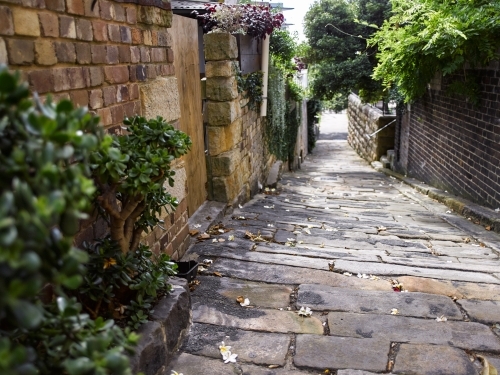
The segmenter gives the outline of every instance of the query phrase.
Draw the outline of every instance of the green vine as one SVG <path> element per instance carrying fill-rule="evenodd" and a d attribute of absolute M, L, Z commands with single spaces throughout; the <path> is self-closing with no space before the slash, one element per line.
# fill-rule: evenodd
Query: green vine
<path fill-rule="evenodd" d="M 238 85 L 238 89 L 239 93 L 243 93 L 243 98 L 248 100 L 246 106 L 251 110 L 258 111 L 263 100 L 263 92 L 262 88 L 263 82 L 263 72 L 259 71 L 253 72 L 243 76 L 239 70 L 236 71 L 240 72 L 236 75 Z"/>

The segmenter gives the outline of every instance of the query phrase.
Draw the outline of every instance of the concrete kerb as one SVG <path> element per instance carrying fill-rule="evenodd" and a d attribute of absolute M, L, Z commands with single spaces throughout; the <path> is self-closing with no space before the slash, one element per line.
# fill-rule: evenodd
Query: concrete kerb
<path fill-rule="evenodd" d="M 383 168 L 380 162 L 372 162 L 371 166 L 376 170 L 401 181 L 415 189 L 421 193 L 434 199 L 452 209 L 456 213 L 465 217 L 475 223 L 485 227 L 489 226 L 491 231 L 498 233 L 500 233 L 500 214 L 491 209 L 479 205 L 471 202 L 463 198 L 452 195 L 441 190 L 427 185 L 424 183 L 413 178 L 406 177 L 387 168 Z"/>

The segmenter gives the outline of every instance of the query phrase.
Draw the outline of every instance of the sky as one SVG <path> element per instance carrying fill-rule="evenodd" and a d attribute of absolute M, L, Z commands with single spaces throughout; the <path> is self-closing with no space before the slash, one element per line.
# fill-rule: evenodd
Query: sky
<path fill-rule="evenodd" d="M 295 25 L 289 27 L 289 30 L 293 32 L 296 31 L 299 33 L 299 37 L 300 41 L 305 41 L 305 37 L 303 33 L 303 19 L 306 13 L 314 2 L 320 0 L 273 0 L 273 2 L 282 2 L 285 7 L 290 7 L 295 9 L 293 10 L 283 12 L 287 23 L 291 23 Z"/>

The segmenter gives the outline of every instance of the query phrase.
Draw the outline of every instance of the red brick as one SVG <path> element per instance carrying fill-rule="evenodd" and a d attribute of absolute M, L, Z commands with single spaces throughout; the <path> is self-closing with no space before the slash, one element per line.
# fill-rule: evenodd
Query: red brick
<path fill-rule="evenodd" d="M 89 107 L 92 109 L 98 109 L 103 107 L 103 97 L 102 90 L 98 89 L 94 89 L 96 90 L 91 90 L 89 93 Z"/>
<path fill-rule="evenodd" d="M 103 108 L 97 110 L 97 114 L 101 119 L 101 124 L 104 126 L 108 126 L 112 124 L 112 121 L 111 112 L 109 108 Z"/>
<path fill-rule="evenodd" d="M 84 15 L 85 13 L 85 9 L 83 0 L 66 0 L 66 3 L 67 13 L 79 15 Z"/>
<path fill-rule="evenodd" d="M 116 87 L 114 86 L 107 86 L 102 89 L 103 94 L 104 106 L 108 107 L 116 103 Z"/>
<path fill-rule="evenodd" d="M 142 40 L 143 40 L 142 36 L 142 32 L 141 30 L 136 28 L 132 28 L 131 30 L 132 42 L 134 44 L 142 44 Z"/>
<path fill-rule="evenodd" d="M 65 10 L 65 4 L 64 0 L 45 0 L 45 4 L 46 8 L 47 9 L 55 11 L 61 12 Z"/>
<path fill-rule="evenodd" d="M 41 27 L 42 36 L 51 37 L 59 37 L 59 20 L 56 14 L 50 13 L 43 13 L 39 14 L 39 18 Z"/>
<path fill-rule="evenodd" d="M 102 19 L 107 20 L 113 20 L 115 14 L 114 9 L 114 5 L 112 2 L 108 1 L 100 1 L 100 14 Z"/>
<path fill-rule="evenodd" d="M 130 47 L 131 62 L 133 63 L 137 63 L 140 62 L 140 48 L 136 46 L 134 46 Z"/>
<path fill-rule="evenodd" d="M 90 17 L 99 17 L 100 13 L 100 5 L 99 1 L 89 0 L 83 0 L 84 6 L 85 16 Z"/>
<path fill-rule="evenodd" d="M 164 48 L 152 48 L 151 51 L 151 61 L 154 62 L 164 62 L 166 59 L 166 52 Z"/>
<path fill-rule="evenodd" d="M 131 24 L 136 24 L 137 22 L 137 12 L 135 7 L 127 7 L 126 10 L 126 18 L 128 23 Z"/>
<path fill-rule="evenodd" d="M 116 88 L 116 95 L 117 103 L 124 102 L 129 100 L 129 93 L 128 86 L 124 85 L 118 85 Z"/>
<path fill-rule="evenodd" d="M 139 47 L 140 51 L 141 58 L 141 62 L 149 62 L 151 61 L 150 54 L 150 49 L 147 47 Z"/>
<path fill-rule="evenodd" d="M 130 100 L 134 100 L 139 99 L 139 88 L 138 84 L 131 84 L 129 88 L 130 96 Z"/>
<path fill-rule="evenodd" d="M 136 106 L 135 107 L 135 102 L 128 102 L 124 104 L 123 105 L 124 116 L 129 118 L 134 116 L 138 113 L 135 112 Z"/>
<path fill-rule="evenodd" d="M 76 22 L 76 34 L 78 39 L 87 41 L 91 41 L 93 40 L 93 36 L 92 25 L 91 21 L 84 19 L 77 19 Z"/>
<path fill-rule="evenodd" d="M 172 44 L 172 39 L 170 35 L 167 31 L 162 31 L 157 33 L 158 41 L 158 46 L 165 46 L 163 47 L 171 46 Z"/>
<path fill-rule="evenodd" d="M 35 8 L 41 9 L 45 9 L 45 1 L 43 0 L 22 0 L 22 2 L 21 2 L 24 7 Z"/>
<path fill-rule="evenodd" d="M 54 81 L 51 70 L 47 69 L 43 69 L 41 70 L 36 70 L 29 73 L 29 82 L 32 87 L 33 91 L 37 92 L 41 94 L 53 91 L 54 87 Z"/>
<path fill-rule="evenodd" d="M 7 39 L 7 45 L 8 51 L 10 64 L 15 65 L 29 65 L 33 63 L 35 56 L 34 49 L 34 45 L 33 41 L 29 40 L 19 39 Z"/>
<path fill-rule="evenodd" d="M 172 49 L 170 48 L 168 48 L 167 51 L 167 61 L 170 63 L 174 63 L 174 54 Z"/>
<path fill-rule="evenodd" d="M 73 43 L 65 42 L 57 42 L 55 43 L 56 55 L 59 62 L 74 63 L 76 60 L 76 53 L 75 46 Z"/>
<path fill-rule="evenodd" d="M 106 63 L 109 64 L 117 64 L 119 61 L 119 51 L 118 46 L 110 46 L 106 47 Z"/>
<path fill-rule="evenodd" d="M 90 67 L 89 70 L 89 78 L 90 82 L 89 86 L 93 87 L 98 86 L 100 86 L 103 82 L 103 69 L 100 67 Z"/>
<path fill-rule="evenodd" d="M 125 9 L 122 5 L 114 3 L 114 11 L 115 15 L 114 16 L 114 20 L 120 22 L 125 22 L 126 20 Z"/>
<path fill-rule="evenodd" d="M 92 45 L 91 47 L 92 63 L 95 64 L 102 64 L 106 63 L 106 47 L 103 45 Z"/>
<path fill-rule="evenodd" d="M 36 62 L 40 65 L 44 65 L 48 66 L 56 64 L 58 62 L 55 51 L 55 47 L 53 42 L 47 39 L 37 39 L 35 42 L 35 50 Z"/>
<path fill-rule="evenodd" d="M 123 105 L 116 105 L 110 108 L 111 112 L 112 122 L 114 124 L 120 124 L 123 122 L 124 116 Z"/>
<path fill-rule="evenodd" d="M 120 26 L 120 28 L 121 42 L 124 43 L 131 44 L 132 42 L 131 30 L 130 27 L 126 26 Z"/>
<path fill-rule="evenodd" d="M 108 31 L 109 39 L 114 42 L 121 42 L 120 28 L 118 25 L 112 24 L 108 24 Z"/>
<path fill-rule="evenodd" d="M 76 31 L 75 20 L 73 17 L 63 16 L 59 16 L 59 18 L 60 36 L 63 38 L 67 38 L 76 39 Z"/>
<path fill-rule="evenodd" d="M 75 43 L 77 63 L 80 64 L 90 64 L 91 62 L 91 48 L 90 44 L 86 43 Z"/>
<path fill-rule="evenodd" d="M 8 63 L 8 56 L 6 44 L 3 38 L 0 38 L 0 64 L 4 64 L 7 65 Z"/>
<path fill-rule="evenodd" d="M 158 44 L 158 32 L 154 30 L 152 30 L 151 33 L 152 44 L 153 46 L 157 46 Z"/>
<path fill-rule="evenodd" d="M 131 54 L 130 47 L 128 46 L 120 46 L 118 47 L 119 53 L 119 61 L 122 63 L 130 63 L 131 61 Z"/>
<path fill-rule="evenodd" d="M 14 29 L 12 13 L 9 7 L 4 6 L 0 6 L 0 35 L 14 35 Z"/>
<path fill-rule="evenodd" d="M 129 71 L 127 66 L 121 65 L 123 66 L 108 66 L 104 67 L 104 69 L 105 81 L 112 84 L 119 83 L 124 83 L 128 82 L 129 78 Z"/>
<path fill-rule="evenodd" d="M 71 87 L 70 80 L 69 82 L 68 69 L 66 68 L 58 68 L 52 70 L 54 78 L 54 91 L 56 92 L 69 90 Z"/>
<path fill-rule="evenodd" d="M 132 65 L 134 66 L 130 66 L 130 81 L 132 82 L 141 81 L 145 81 L 146 79 L 146 66 L 144 65 Z"/>
<path fill-rule="evenodd" d="M 69 93 L 62 93 L 60 94 L 56 94 L 52 95 L 53 100 L 52 101 L 53 103 L 57 103 L 63 100 L 70 100 L 70 98 Z"/>
<path fill-rule="evenodd" d="M 152 79 L 156 78 L 158 74 L 156 69 L 156 65 L 149 64 L 146 68 L 146 74 L 148 79 Z"/>
<path fill-rule="evenodd" d="M 95 20 L 96 21 L 92 21 L 93 31 L 94 40 L 96 41 L 103 42 L 108 41 L 107 26 L 108 25 L 104 22 Z"/>
<path fill-rule="evenodd" d="M 150 30 L 144 30 L 143 32 L 143 36 L 144 44 L 150 46 L 152 45 L 152 41 L 151 32 Z"/>
<path fill-rule="evenodd" d="M 76 91 L 71 91 L 70 93 L 70 97 L 75 106 L 80 107 L 88 107 L 89 95 L 87 90 L 78 90 Z"/>
<path fill-rule="evenodd" d="M 84 71 L 81 67 L 76 67 L 72 68 L 66 68 L 68 77 L 70 81 L 70 88 L 73 89 L 85 88 L 85 87 L 89 86 L 89 80 Z"/>

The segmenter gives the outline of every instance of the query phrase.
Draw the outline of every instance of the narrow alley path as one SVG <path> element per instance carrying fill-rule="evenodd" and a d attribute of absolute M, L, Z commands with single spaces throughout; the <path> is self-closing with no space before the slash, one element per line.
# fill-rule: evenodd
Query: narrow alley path
<path fill-rule="evenodd" d="M 279 375 L 319 374 L 360 375 L 376 374 L 461 375 L 480 374 L 481 366 L 475 355 L 483 355 L 500 370 L 500 292 L 500 237 L 452 213 L 449 209 L 394 179 L 377 172 L 355 154 L 341 135 L 344 131 L 338 115 L 325 115 L 321 126 L 323 138 L 319 140 L 313 154 L 309 155 L 299 171 L 285 174 L 277 191 L 268 191 L 259 195 L 227 217 L 210 238 L 193 246 L 190 254 L 206 264 L 206 270 L 199 273 L 199 284 L 192 293 L 193 325 L 188 339 L 176 360 L 164 374 L 169 374 L 174 370 L 185 375 L 222 375 L 226 374 Z M 222 341 L 237 356 L 236 362 L 225 364 L 219 350 Z M 249 307 L 243 307 L 235 301 L 239 295 L 249 299 Z M 301 307 L 312 309 L 312 316 L 302 316 L 297 313 Z"/>

